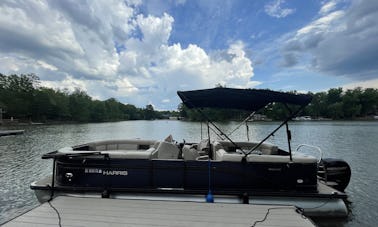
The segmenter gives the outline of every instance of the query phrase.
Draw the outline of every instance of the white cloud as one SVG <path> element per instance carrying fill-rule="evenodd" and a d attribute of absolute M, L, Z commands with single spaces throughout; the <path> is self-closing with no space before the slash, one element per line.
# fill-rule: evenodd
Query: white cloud
<path fill-rule="evenodd" d="M 374 88 L 378 89 L 378 79 L 371 79 L 373 80 L 369 80 L 363 81 L 355 82 L 343 85 L 342 87 L 344 90 L 358 88 L 356 87 L 367 88 Z"/>
<path fill-rule="evenodd" d="M 338 1 L 332 0 L 328 2 L 323 4 L 319 12 L 322 15 L 324 15 L 328 13 L 334 9 L 336 8 L 337 2 Z"/>
<path fill-rule="evenodd" d="M 38 60 L 37 63 L 38 65 L 45 69 L 53 71 L 59 70 L 54 66 L 49 64 L 41 60 Z"/>
<path fill-rule="evenodd" d="M 282 6 L 285 2 L 285 0 L 275 0 L 265 5 L 265 11 L 269 16 L 279 18 L 283 18 L 295 12 L 295 9 L 287 8 L 283 8 Z"/>
<path fill-rule="evenodd" d="M 337 30 L 337 27 L 335 28 L 336 25 L 332 23 L 334 22 L 341 18 L 345 14 L 344 11 L 335 11 L 320 18 L 312 22 L 306 26 L 302 28 L 297 31 L 297 36 L 308 35 L 306 34 L 313 35 L 317 33 L 322 33 L 331 32 Z"/>
<path fill-rule="evenodd" d="M 336 10 L 336 1 L 332 1 L 322 6 L 316 19 L 307 25 L 301 28 L 293 35 L 288 38 L 283 46 L 282 55 L 284 60 L 282 65 L 290 67 L 298 63 L 307 65 L 311 70 L 320 72 L 328 75 L 343 76 L 356 80 L 369 80 L 377 77 L 378 73 L 378 24 L 376 18 L 378 18 L 378 2 L 373 0 L 356 0 L 351 2 L 348 8 Z M 302 59 L 297 62 L 296 59 Z"/>
<path fill-rule="evenodd" d="M 121 101 L 139 106 L 144 106 L 149 103 L 160 109 L 169 109 L 176 108 L 179 101 L 176 97 L 176 90 L 183 90 L 213 87 L 219 83 L 231 87 L 250 87 L 255 86 L 260 82 L 252 81 L 253 73 L 252 61 L 246 56 L 244 43 L 240 40 L 233 43 L 226 49 L 209 53 L 194 43 L 182 48 L 181 43 L 170 44 L 169 39 L 173 28 L 174 18 L 168 14 L 164 13 L 160 17 L 156 16 L 138 14 L 137 6 L 142 3 L 138 1 L 91 1 L 87 2 L 79 1 L 47 1 L 16 2 L 17 4 L 5 2 L 0 3 L 0 70 L 4 73 L 34 73 L 41 77 L 42 85 L 59 89 L 67 88 L 72 91 L 76 88 L 82 89 L 94 98 L 105 99 L 113 97 Z M 178 1 L 177 4 L 184 4 L 186 1 Z"/>
<path fill-rule="evenodd" d="M 66 89 L 71 92 L 72 92 L 76 89 L 79 89 L 83 91 L 88 91 L 87 85 L 89 85 L 88 82 L 89 81 L 80 80 L 76 79 L 71 76 L 68 76 L 62 80 L 58 81 L 41 81 L 41 85 L 44 86 L 56 89 Z"/>

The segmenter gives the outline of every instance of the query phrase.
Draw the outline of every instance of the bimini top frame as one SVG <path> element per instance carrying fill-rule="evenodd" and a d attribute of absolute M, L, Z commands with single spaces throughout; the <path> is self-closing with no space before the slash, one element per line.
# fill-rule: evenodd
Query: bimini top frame
<path fill-rule="evenodd" d="M 283 103 L 290 113 L 290 116 L 286 119 L 274 130 L 251 150 L 246 152 L 241 149 L 246 157 L 264 142 L 284 125 L 286 125 L 287 136 L 289 148 L 290 159 L 292 160 L 290 140 L 291 142 L 291 134 L 288 126 L 288 122 L 307 106 L 312 101 L 312 96 L 304 94 L 293 94 L 289 93 L 258 89 L 246 89 L 224 88 L 212 88 L 214 89 L 209 89 L 186 91 L 179 91 L 177 92 L 182 101 L 189 108 L 194 108 L 198 110 L 208 122 L 212 125 L 224 136 L 237 147 L 238 147 L 234 142 L 213 123 L 209 119 L 199 108 L 215 108 L 234 109 L 245 110 L 253 112 L 261 109 L 271 103 Z M 288 105 L 289 104 L 298 106 L 300 107 L 293 111 Z"/>

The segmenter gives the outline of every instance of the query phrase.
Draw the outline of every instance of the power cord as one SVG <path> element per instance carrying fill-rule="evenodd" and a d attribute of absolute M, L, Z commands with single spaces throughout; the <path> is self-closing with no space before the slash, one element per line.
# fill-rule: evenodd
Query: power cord
<path fill-rule="evenodd" d="M 58 223 L 59 227 L 62 227 L 61 222 L 61 217 L 59 212 L 51 203 L 52 198 L 47 201 L 50 206 L 56 213 L 58 217 Z"/>
<path fill-rule="evenodd" d="M 293 207 L 272 207 L 268 208 L 266 213 L 263 219 L 255 221 L 251 226 L 251 227 L 255 227 L 256 225 L 256 224 L 265 222 L 266 221 L 271 210 L 286 209 L 293 209 Z M 296 212 L 300 213 L 302 217 L 302 218 L 307 219 L 303 214 L 303 212 L 300 208 L 296 208 Z"/>

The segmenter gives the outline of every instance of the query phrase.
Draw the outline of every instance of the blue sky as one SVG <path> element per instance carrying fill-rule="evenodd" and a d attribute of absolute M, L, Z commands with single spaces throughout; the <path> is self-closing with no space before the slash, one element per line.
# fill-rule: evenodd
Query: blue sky
<path fill-rule="evenodd" d="M 57 1 L 52 0 L 30 1 L 5 0 L 0 2 L 0 72 L 4 74 L 34 73 L 40 77 L 43 86 L 72 90 L 80 88 L 96 99 L 102 100 L 113 97 L 124 103 L 130 103 L 140 107 L 150 104 L 159 110 L 174 109 L 180 104 L 175 91 L 209 88 L 219 84 L 229 87 L 248 88 L 266 88 L 285 91 L 294 90 L 305 92 L 324 91 L 334 87 L 353 88 L 357 86 L 378 88 L 378 0 L 335 0 L 327 1 L 279 0 L 255 1 L 233 0 L 132 0 L 120 1 L 116 0 L 78 1 L 71 0 Z"/>

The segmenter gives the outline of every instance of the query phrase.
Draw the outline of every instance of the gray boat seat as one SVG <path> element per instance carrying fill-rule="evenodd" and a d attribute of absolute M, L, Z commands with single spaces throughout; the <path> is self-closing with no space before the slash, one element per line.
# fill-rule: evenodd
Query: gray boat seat
<path fill-rule="evenodd" d="M 284 163 L 289 163 L 290 161 L 290 156 L 286 155 L 287 156 L 279 155 L 248 155 L 247 160 L 249 162 L 265 162 Z M 317 163 L 317 159 L 315 157 L 301 154 L 295 154 L 295 152 L 292 156 L 292 162 L 295 163 Z"/>
<path fill-rule="evenodd" d="M 112 150 L 102 151 L 101 154 L 108 154 L 111 159 L 151 159 L 153 151 L 155 151 L 155 148 L 150 148 L 146 150 Z"/>
<path fill-rule="evenodd" d="M 241 162 L 244 156 L 243 154 L 235 153 L 229 153 L 227 152 L 223 149 L 219 149 L 214 153 L 216 153 L 215 160 L 220 161 L 226 161 L 237 162 Z"/>
<path fill-rule="evenodd" d="M 179 149 L 174 143 L 163 141 L 161 142 L 160 142 L 156 149 L 152 154 L 152 158 L 163 159 L 178 159 L 179 151 Z"/>
<path fill-rule="evenodd" d="M 251 154 L 247 156 L 247 162 L 265 162 L 270 163 L 290 163 L 290 156 L 288 155 L 265 155 Z M 241 162 L 244 156 L 243 154 L 235 153 L 227 153 L 224 149 L 220 149 L 216 151 L 217 155 L 217 159 L 215 160 L 224 161 L 237 162 Z M 292 158 L 292 162 L 295 163 L 317 163 L 317 159 L 314 157 L 301 154 L 293 154 Z"/>
<path fill-rule="evenodd" d="M 182 149 L 183 154 L 183 158 L 185 161 L 196 160 L 208 160 L 209 156 L 205 153 L 198 150 L 196 148 L 189 145 L 184 145 L 184 147 Z"/>
<path fill-rule="evenodd" d="M 156 142 L 155 140 L 147 140 L 133 139 L 130 139 L 126 140 L 113 140 L 101 141 L 87 144 L 89 145 L 89 149 L 95 151 L 118 150 L 146 150 L 152 147 L 153 147 Z"/>
<path fill-rule="evenodd" d="M 290 156 L 286 155 L 277 155 L 278 147 L 270 144 L 261 144 L 256 150 L 257 152 L 250 153 L 247 157 L 247 162 L 263 162 L 284 163 L 290 163 Z M 244 154 L 236 150 L 234 145 L 230 142 L 224 141 L 217 141 L 213 143 L 214 160 L 223 161 L 238 162 L 242 161 Z M 293 153 L 292 158 L 292 162 L 297 163 L 315 163 L 318 161 L 315 157 L 299 153 Z M 248 142 L 235 142 L 239 147 L 247 151 L 253 148 L 258 143 Z"/>
<path fill-rule="evenodd" d="M 196 160 L 200 155 L 196 148 L 193 147 L 189 145 L 184 145 L 184 147 L 182 149 L 183 158 L 185 161 L 192 160 Z"/>
<path fill-rule="evenodd" d="M 272 144 L 268 143 L 264 143 L 255 149 L 256 152 L 267 155 L 273 155 L 278 154 L 278 147 Z M 213 145 L 214 147 L 214 152 L 218 149 L 222 149 L 222 148 L 227 152 L 235 152 L 236 148 L 234 144 L 229 141 L 215 141 Z M 256 142 L 235 142 L 236 145 L 240 148 L 246 152 L 247 152 L 259 144 Z"/>

